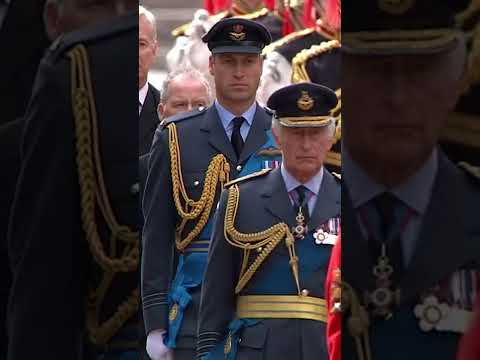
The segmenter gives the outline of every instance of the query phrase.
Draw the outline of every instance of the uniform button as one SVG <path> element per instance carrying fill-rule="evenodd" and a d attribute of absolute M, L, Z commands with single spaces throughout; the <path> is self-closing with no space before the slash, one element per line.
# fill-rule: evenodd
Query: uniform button
<path fill-rule="evenodd" d="M 309 291 L 307 289 L 303 289 L 301 292 L 302 296 L 308 296 L 309 295 Z"/>
<path fill-rule="evenodd" d="M 262 247 L 258 247 L 260 248 L 257 248 L 257 252 L 260 252 L 258 253 L 262 252 L 263 248 Z"/>
<path fill-rule="evenodd" d="M 242 166 L 240 165 L 239 164 L 236 168 L 237 171 L 241 171 L 242 170 Z"/>
<path fill-rule="evenodd" d="M 139 187 L 139 183 L 134 183 L 136 184 L 131 185 L 130 189 L 130 193 L 133 195 L 134 195 L 138 194 L 140 189 Z"/>
<path fill-rule="evenodd" d="M 195 181 L 194 182 L 194 186 L 197 186 L 201 183 L 197 180 Z"/>

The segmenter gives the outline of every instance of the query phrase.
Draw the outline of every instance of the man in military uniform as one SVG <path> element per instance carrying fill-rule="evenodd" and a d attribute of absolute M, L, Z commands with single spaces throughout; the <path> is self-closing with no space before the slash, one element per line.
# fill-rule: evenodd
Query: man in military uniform
<path fill-rule="evenodd" d="M 148 176 L 143 197 L 143 211 L 145 222 L 143 230 L 142 289 L 143 312 L 147 331 L 147 351 L 153 360 L 162 359 L 174 348 L 175 360 L 195 358 L 197 318 L 203 270 L 206 261 L 211 229 L 211 218 L 215 210 L 220 190 L 227 181 L 277 164 L 280 157 L 270 131 L 271 115 L 256 103 L 255 98 L 262 67 L 261 49 L 270 42 L 270 34 L 263 26 L 249 20 L 232 18 L 219 21 L 203 38 L 212 53 L 209 60 L 211 73 L 215 80 L 217 95 L 214 105 L 208 108 L 171 117 L 163 122 L 164 129 L 157 129 L 150 155 Z"/>
<path fill-rule="evenodd" d="M 466 59 L 465 36 L 455 27 L 454 16 L 468 5 L 468 1 L 363 1 L 343 0 L 342 14 L 346 19 L 342 30 L 343 72 L 342 177 L 344 181 L 342 200 L 342 278 L 344 284 L 342 356 L 348 359 L 423 359 L 450 360 L 455 358 L 459 339 L 467 327 L 478 288 L 480 253 L 478 210 L 480 202 L 480 183 L 470 166 L 456 167 L 438 147 L 439 136 L 463 89 Z"/>
<path fill-rule="evenodd" d="M 138 265 L 138 195 L 132 187 L 138 180 L 138 109 L 134 102 L 138 81 L 137 74 L 138 22 L 137 5 L 133 4 L 130 15 L 67 35 L 53 45 L 41 64 L 30 105 L 25 116 L 26 126 L 22 144 L 22 164 L 11 219 L 9 237 L 11 247 L 19 247 L 11 259 L 15 273 L 9 307 L 9 360 L 19 360 L 36 358 L 51 359 L 138 359 L 137 345 L 138 281 L 136 269 Z M 122 91 L 111 92 L 112 86 Z"/>
<path fill-rule="evenodd" d="M 267 170 L 231 181 L 222 195 L 215 224 L 202 293 L 199 322 L 198 358 L 203 359 L 283 359 L 328 360 L 325 337 L 326 309 L 324 295 L 324 282 L 332 247 L 338 235 L 340 210 L 340 183 L 322 165 L 331 144 L 335 128 L 331 112 L 338 102 L 333 90 L 316 84 L 304 83 L 286 87 L 275 92 L 268 101 L 268 107 L 274 111 L 273 129 L 276 140 L 282 152 L 282 167 L 273 171 Z"/>

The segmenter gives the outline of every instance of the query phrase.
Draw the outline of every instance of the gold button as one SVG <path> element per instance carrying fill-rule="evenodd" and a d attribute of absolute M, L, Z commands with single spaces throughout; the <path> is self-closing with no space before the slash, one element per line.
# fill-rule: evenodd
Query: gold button
<path fill-rule="evenodd" d="M 258 253 L 262 252 L 263 248 L 262 247 L 258 247 L 260 248 L 257 248 L 257 252 L 260 252 Z"/>
<path fill-rule="evenodd" d="M 236 168 L 237 171 L 241 171 L 242 170 L 242 166 L 240 165 L 239 164 Z"/>
<path fill-rule="evenodd" d="M 309 291 L 307 289 L 303 289 L 301 292 L 302 296 L 308 296 L 309 295 Z"/>
<path fill-rule="evenodd" d="M 194 186 L 197 186 L 201 183 L 197 180 L 195 181 L 194 182 Z"/>

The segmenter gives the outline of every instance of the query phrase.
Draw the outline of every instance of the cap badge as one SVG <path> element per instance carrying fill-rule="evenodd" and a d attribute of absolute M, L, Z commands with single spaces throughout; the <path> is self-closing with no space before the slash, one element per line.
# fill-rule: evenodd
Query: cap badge
<path fill-rule="evenodd" d="M 241 41 L 245 40 L 246 36 L 246 34 L 247 33 L 243 32 L 244 28 L 244 26 L 240 24 L 237 24 L 232 27 L 233 30 L 234 31 L 229 33 L 230 37 L 231 40 L 236 41 Z"/>
<path fill-rule="evenodd" d="M 302 95 L 301 96 L 297 101 L 297 105 L 300 110 L 307 111 L 313 108 L 314 104 L 314 99 L 309 95 L 307 91 L 302 91 Z"/>
<path fill-rule="evenodd" d="M 401 15 L 407 12 L 408 10 L 412 8 L 415 3 L 415 0 L 378 0 L 378 7 L 383 11 L 388 13 L 392 15 Z"/>

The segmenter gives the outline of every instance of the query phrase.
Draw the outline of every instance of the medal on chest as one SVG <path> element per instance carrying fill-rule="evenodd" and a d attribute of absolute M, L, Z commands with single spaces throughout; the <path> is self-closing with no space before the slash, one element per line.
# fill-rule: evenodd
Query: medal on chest
<path fill-rule="evenodd" d="M 381 253 L 372 269 L 372 273 L 375 278 L 375 289 L 371 292 L 366 292 L 365 299 L 366 304 L 372 306 L 372 315 L 388 319 L 392 316 L 394 306 L 398 305 L 400 301 L 400 290 L 394 288 L 392 279 L 391 278 L 394 271 L 393 267 L 390 263 L 390 260 L 386 254 L 386 246 L 383 242 L 381 250 Z"/>

